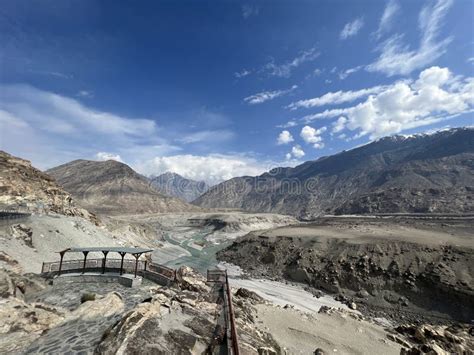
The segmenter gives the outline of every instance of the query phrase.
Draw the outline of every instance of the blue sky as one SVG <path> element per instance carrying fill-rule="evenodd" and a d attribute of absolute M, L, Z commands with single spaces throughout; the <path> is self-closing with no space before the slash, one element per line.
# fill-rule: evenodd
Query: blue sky
<path fill-rule="evenodd" d="M 33 164 L 43 169 L 78 158 L 95 159 L 112 158 L 126 162 L 142 173 L 149 175 L 171 170 L 191 178 L 204 179 L 212 183 L 235 176 L 258 174 L 277 165 L 289 166 L 354 147 L 385 135 L 425 132 L 439 128 L 472 125 L 474 102 L 474 0 L 407 1 L 111 1 L 76 1 L 0 0 L 0 149 L 31 160 Z"/>

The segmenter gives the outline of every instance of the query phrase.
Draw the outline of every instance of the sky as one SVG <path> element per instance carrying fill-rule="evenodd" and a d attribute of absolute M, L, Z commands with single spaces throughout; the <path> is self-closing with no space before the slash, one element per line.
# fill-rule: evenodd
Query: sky
<path fill-rule="evenodd" d="M 444 128 L 474 125 L 474 0 L 387 0 L 198 1 L 28 0 L 0 0 L 0 150 L 32 161 L 34 166 L 44 170 L 75 159 L 114 160 L 125 162 L 144 175 L 156 175 L 168 171 L 213 184 L 236 176 L 257 175 L 277 166 L 292 166 L 355 147 L 387 135 L 429 132 Z"/>

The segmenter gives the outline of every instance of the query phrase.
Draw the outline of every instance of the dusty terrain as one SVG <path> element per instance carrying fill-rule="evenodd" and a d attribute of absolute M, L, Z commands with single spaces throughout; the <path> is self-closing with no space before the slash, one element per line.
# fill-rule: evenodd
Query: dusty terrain
<path fill-rule="evenodd" d="M 232 245 L 218 253 L 218 259 L 241 266 L 250 276 L 274 279 L 292 280 L 304 283 L 315 289 L 321 289 L 336 295 L 338 299 L 373 316 L 388 317 L 397 322 L 429 320 L 437 322 L 454 321 L 471 321 L 474 317 L 474 248 L 473 221 L 469 219 L 429 219 L 423 220 L 399 217 L 395 218 L 323 218 L 314 223 L 273 229 L 269 231 L 252 233 L 237 240 Z"/>

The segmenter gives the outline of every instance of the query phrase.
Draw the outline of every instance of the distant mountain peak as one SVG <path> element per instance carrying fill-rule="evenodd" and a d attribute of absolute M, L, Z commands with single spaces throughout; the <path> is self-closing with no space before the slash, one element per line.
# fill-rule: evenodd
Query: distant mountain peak
<path fill-rule="evenodd" d="M 421 212 L 454 212 L 458 213 L 474 211 L 474 167 L 474 130 L 471 126 L 406 137 L 399 135 L 382 138 L 361 146 L 313 161 L 309 161 L 292 168 L 279 168 L 255 177 L 237 177 L 217 185 L 193 202 L 203 207 L 218 208 L 239 208 L 253 212 L 270 212 L 288 214 L 304 218 L 310 218 L 324 214 L 336 213 Z"/>
<path fill-rule="evenodd" d="M 210 187 L 203 181 L 197 181 L 185 178 L 174 172 L 168 171 L 160 175 L 150 178 L 153 187 L 162 193 L 167 195 L 177 197 L 187 202 L 191 202 L 207 191 Z"/>

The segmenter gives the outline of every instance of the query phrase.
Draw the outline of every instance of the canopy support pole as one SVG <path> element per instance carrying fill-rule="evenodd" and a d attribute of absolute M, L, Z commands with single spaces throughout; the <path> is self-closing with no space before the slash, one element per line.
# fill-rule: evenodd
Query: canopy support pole
<path fill-rule="evenodd" d="M 102 251 L 104 255 L 102 270 L 102 274 L 105 274 L 106 268 L 106 263 L 108 251 Z"/>
<path fill-rule="evenodd" d="M 138 265 L 139 257 L 142 255 L 140 254 L 134 254 L 135 258 L 136 258 L 135 271 L 135 278 L 137 277 L 137 273 Z"/>
<path fill-rule="evenodd" d="M 83 273 L 82 271 L 83 275 L 85 273 L 86 265 L 87 256 L 89 252 L 87 251 L 83 251 L 84 256 L 83 267 Z"/>
<path fill-rule="evenodd" d="M 121 254 L 121 259 L 120 274 L 121 276 L 123 273 L 123 269 L 124 257 L 126 253 L 124 252 L 119 252 L 120 256 Z"/>
<path fill-rule="evenodd" d="M 58 275 L 61 275 L 62 267 L 63 260 L 65 252 L 66 251 L 62 251 L 61 253 L 60 251 L 60 263 L 58 273 Z"/>

